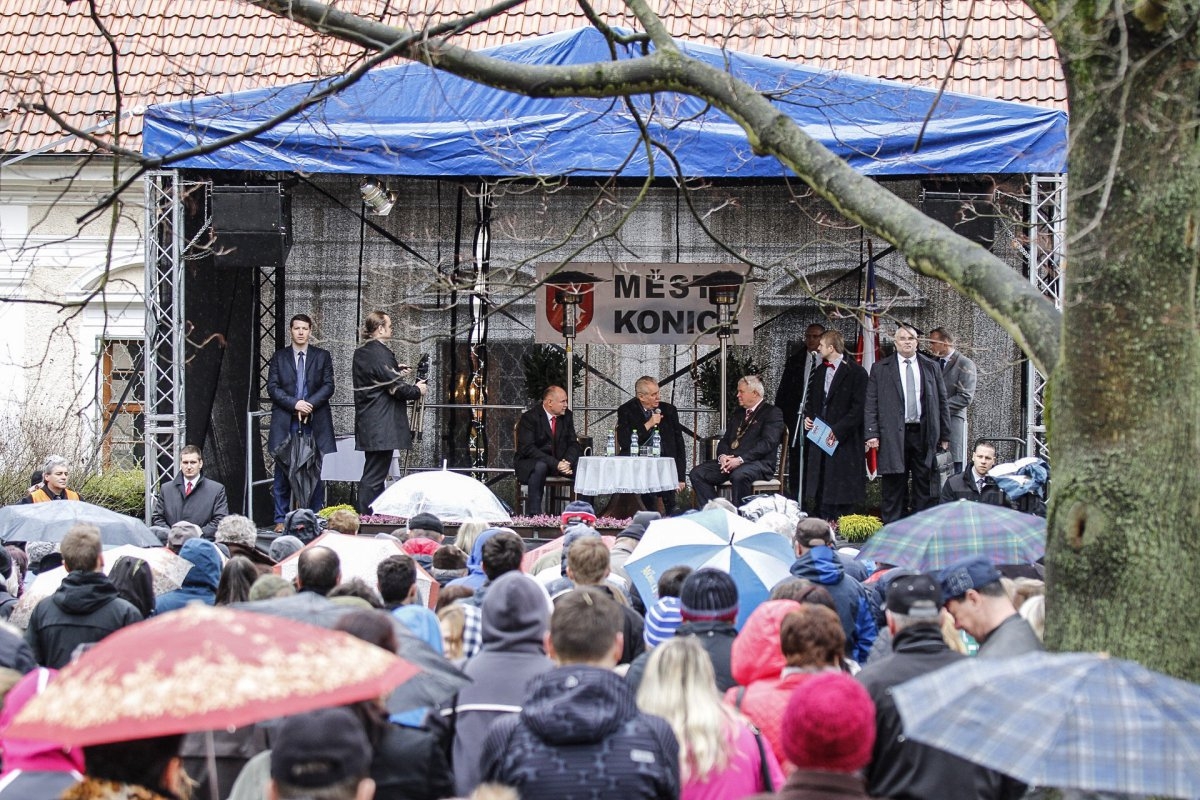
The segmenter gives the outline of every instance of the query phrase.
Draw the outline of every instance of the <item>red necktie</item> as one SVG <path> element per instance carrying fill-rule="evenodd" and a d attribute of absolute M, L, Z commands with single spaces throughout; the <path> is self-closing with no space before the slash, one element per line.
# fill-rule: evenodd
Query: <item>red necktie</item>
<path fill-rule="evenodd" d="M 193 484 L 191 481 L 187 481 L 185 489 L 185 497 L 190 496 L 193 489 Z"/>
<path fill-rule="evenodd" d="M 554 438 L 556 434 L 556 429 L 557 417 L 553 415 L 550 419 L 550 426 L 552 438 Z"/>

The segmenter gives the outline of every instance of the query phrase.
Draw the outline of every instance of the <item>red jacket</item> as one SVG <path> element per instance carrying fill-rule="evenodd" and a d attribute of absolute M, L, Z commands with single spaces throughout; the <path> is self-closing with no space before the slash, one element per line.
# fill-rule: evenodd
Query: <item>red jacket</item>
<path fill-rule="evenodd" d="M 790 613 L 799 609 L 801 604 L 790 600 L 776 600 L 763 603 L 751 614 L 733 644 L 731 656 L 731 672 L 738 685 L 725 693 L 725 701 L 736 706 L 757 726 L 770 744 L 786 775 L 796 769 L 786 758 L 781 743 L 780 732 L 782 717 L 792 690 L 810 676 L 806 673 L 796 673 L 781 677 L 786 662 L 780 646 L 780 631 L 783 619 Z"/>

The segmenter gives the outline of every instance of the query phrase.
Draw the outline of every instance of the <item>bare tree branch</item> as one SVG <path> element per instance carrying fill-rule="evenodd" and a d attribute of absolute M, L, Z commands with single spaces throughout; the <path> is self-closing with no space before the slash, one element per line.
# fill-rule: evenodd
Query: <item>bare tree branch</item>
<path fill-rule="evenodd" d="M 674 91 L 702 98 L 733 118 L 741 126 L 756 153 L 776 157 L 846 217 L 902 250 L 913 271 L 943 280 L 979 305 L 1006 330 L 1043 373 L 1049 373 L 1057 362 L 1061 316 L 1051 303 L 1001 260 L 900 200 L 876 182 L 859 174 L 844 161 L 809 136 L 756 89 L 724 71 L 687 57 L 671 42 L 665 28 L 643 0 L 627 0 L 628 7 L 640 19 L 657 47 L 650 55 L 617 61 L 567 66 L 527 65 L 504 61 L 431 37 L 367 20 L 313 0 L 249 0 L 256 6 L 296 21 L 317 32 L 378 49 L 382 48 L 476 82 L 530 97 L 608 97 Z"/>

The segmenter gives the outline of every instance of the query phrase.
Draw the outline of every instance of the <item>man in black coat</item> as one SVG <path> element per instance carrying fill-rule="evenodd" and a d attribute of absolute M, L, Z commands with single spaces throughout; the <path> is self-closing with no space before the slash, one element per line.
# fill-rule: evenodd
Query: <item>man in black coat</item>
<path fill-rule="evenodd" d="M 225 488 L 218 482 L 205 478 L 201 473 L 204 464 L 201 449 L 193 445 L 186 445 L 180 452 L 180 471 L 174 480 L 161 486 L 156 496 L 152 520 L 152 525 L 169 528 L 182 521 L 190 522 L 201 528 L 204 538 L 213 541 L 219 522 L 229 514 Z"/>
<path fill-rule="evenodd" d="M 804 346 L 787 358 L 779 383 L 774 402 L 781 412 L 790 432 L 787 491 L 798 500 L 802 500 L 804 493 L 805 458 L 803 418 L 813 377 L 822 360 L 818 352 L 821 337 L 827 329 L 820 323 L 813 323 L 806 328 Z"/>
<path fill-rule="evenodd" d="M 868 383 L 864 417 L 867 448 L 878 448 L 878 471 L 882 480 L 881 513 L 886 524 L 936 504 L 935 469 L 936 451 L 949 449 L 950 418 L 941 371 L 936 362 L 917 353 L 917 332 L 912 328 L 901 324 L 894 333 L 896 353 L 877 362 L 872 368 Z"/>
<path fill-rule="evenodd" d="M 355 427 L 356 449 L 365 452 L 364 469 L 359 485 L 358 508 L 360 514 L 369 513 L 371 505 L 382 492 L 394 449 L 408 449 L 411 445 L 411 431 L 408 418 L 408 403 L 424 396 L 427 390 L 424 380 L 408 385 L 401 380 L 410 371 L 408 365 L 400 365 L 385 341 L 392 335 L 392 325 L 389 315 L 381 311 L 371 311 L 366 317 L 364 328 L 365 343 L 356 349 L 353 357 L 352 376 L 355 405 Z"/>
<path fill-rule="evenodd" d="M 690 473 L 693 489 L 701 506 L 717 496 L 716 486 L 728 480 L 732 483 L 734 504 L 740 504 L 744 497 L 751 495 L 753 481 L 770 479 L 775 473 L 780 442 L 786 428 L 782 414 L 779 409 L 763 400 L 764 391 L 760 378 L 752 375 L 739 379 L 737 390 L 738 403 L 745 413 L 733 415 L 718 446 L 718 459 L 699 463 Z"/>
<path fill-rule="evenodd" d="M 677 410 L 672 404 L 660 402 L 660 386 L 651 376 L 643 376 L 635 382 L 635 397 L 620 406 L 617 411 L 617 438 L 621 454 L 628 454 L 635 430 L 638 437 L 640 453 L 646 453 L 655 430 L 659 431 L 661 443 L 661 456 L 675 459 L 678 481 L 676 490 L 640 495 L 641 501 L 647 509 L 654 510 L 656 498 L 661 498 L 665 513 L 671 515 L 676 509 L 676 491 L 681 490 L 685 487 L 686 464 L 683 434 Z"/>
<path fill-rule="evenodd" d="M 528 487 L 528 514 L 535 515 L 542 513 L 544 484 L 548 476 L 573 478 L 581 450 L 573 424 L 573 415 L 567 408 L 567 398 L 565 390 L 557 386 L 551 386 L 544 390 L 541 405 L 523 412 L 517 427 L 514 467 L 518 483 Z"/>
<path fill-rule="evenodd" d="M 803 438 L 801 446 L 806 446 L 805 497 L 819 516 L 831 520 L 854 511 L 865 499 L 866 468 L 864 450 L 859 444 L 863 440 L 863 417 L 868 377 L 866 371 L 851 359 L 845 358 L 845 340 L 839 331 L 827 331 L 820 337 L 819 352 L 824 362 L 816 370 L 805 411 L 804 427 L 805 433 L 814 427 L 814 420 L 819 419 L 828 425 L 837 447 L 830 456 L 816 443 Z"/>
<path fill-rule="evenodd" d="M 102 543 L 98 529 L 91 525 L 77 524 L 68 531 L 61 544 L 63 562 L 67 575 L 55 593 L 34 608 L 24 636 L 39 664 L 48 668 L 59 669 L 67 665 L 78 645 L 96 643 L 118 629 L 142 621 L 142 615 L 132 604 L 121 598 L 117 589 L 103 572 Z"/>
<path fill-rule="evenodd" d="M 942 593 L 937 581 L 926 575 L 909 575 L 893 579 L 886 594 L 886 619 L 893 637 L 892 654 L 863 668 L 856 678 L 868 691 L 876 707 L 876 737 L 871 761 L 865 771 L 869 796 L 921 800 L 941 800 L 945 798 L 976 798 L 980 800 L 996 800 L 1021 797 L 1025 787 L 1005 776 L 906 737 L 891 691 L 895 685 L 961 661 L 965 656 L 950 649 L 942 637 L 940 622 Z"/>
<path fill-rule="evenodd" d="M 328 351 L 310 344 L 312 321 L 307 315 L 297 314 L 291 318 L 289 329 L 292 344 L 276 351 L 269 362 L 267 389 L 273 404 L 267 448 L 272 454 L 292 435 L 302 430 L 312 435 L 315 448 L 324 456 L 337 451 L 332 415 L 329 403 L 334 393 L 334 375 L 331 356 Z M 292 510 L 291 491 L 286 468 L 277 462 L 274 471 L 273 494 L 275 531 L 280 533 L 287 513 Z M 322 485 L 318 480 L 312 497 L 297 500 L 295 506 L 319 510 Z"/>
<path fill-rule="evenodd" d="M 980 440 L 975 446 L 972 456 L 972 466 L 965 471 L 951 476 L 942 487 L 940 494 L 940 502 L 945 503 L 962 499 L 1005 507 L 1011 506 L 1005 494 L 987 473 L 995 465 L 996 453 L 994 445 L 985 440 Z"/>

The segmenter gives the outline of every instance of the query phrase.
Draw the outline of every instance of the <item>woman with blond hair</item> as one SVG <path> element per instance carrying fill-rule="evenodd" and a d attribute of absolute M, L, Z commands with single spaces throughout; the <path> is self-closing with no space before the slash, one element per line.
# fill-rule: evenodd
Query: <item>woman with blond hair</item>
<path fill-rule="evenodd" d="M 784 777 L 773 752 L 739 713 L 723 702 L 716 689 L 714 671 L 708 655 L 693 636 L 672 639 L 655 648 L 650 657 L 637 696 L 638 706 L 642 711 L 667 719 L 680 745 L 681 800 L 735 800 L 762 792 L 771 792 L 782 784 Z"/>

